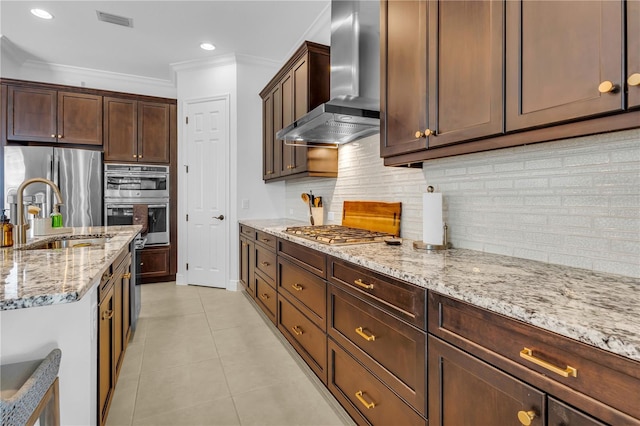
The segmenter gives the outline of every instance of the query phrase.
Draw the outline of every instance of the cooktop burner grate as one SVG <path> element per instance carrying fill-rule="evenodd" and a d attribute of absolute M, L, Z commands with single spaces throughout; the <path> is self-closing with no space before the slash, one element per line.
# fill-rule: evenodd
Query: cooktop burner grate
<path fill-rule="evenodd" d="M 334 245 L 340 245 L 366 243 L 377 242 L 382 242 L 385 238 L 394 237 L 390 234 L 360 229 L 347 227 L 339 225 L 324 225 L 322 226 L 310 226 L 290 227 L 286 228 L 285 232 L 293 235 L 322 243 Z"/>

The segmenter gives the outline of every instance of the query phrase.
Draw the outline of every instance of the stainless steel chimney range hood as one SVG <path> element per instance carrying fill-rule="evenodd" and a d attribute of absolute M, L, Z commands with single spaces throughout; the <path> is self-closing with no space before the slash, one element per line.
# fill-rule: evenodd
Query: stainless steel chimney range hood
<path fill-rule="evenodd" d="M 375 1 L 351 1 L 333 0 L 331 4 L 331 53 L 330 100 L 314 109 L 304 116 L 276 133 L 276 137 L 289 145 L 312 146 L 316 144 L 340 144 L 349 142 L 379 133 L 380 64 L 379 45 L 379 3 Z"/>

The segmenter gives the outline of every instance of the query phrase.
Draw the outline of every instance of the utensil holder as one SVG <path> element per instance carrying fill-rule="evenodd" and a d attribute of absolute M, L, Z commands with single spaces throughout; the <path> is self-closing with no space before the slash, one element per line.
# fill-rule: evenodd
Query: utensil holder
<path fill-rule="evenodd" d="M 312 207 L 311 209 L 313 218 L 314 220 L 314 224 L 315 226 L 319 226 L 324 224 L 324 207 Z"/>

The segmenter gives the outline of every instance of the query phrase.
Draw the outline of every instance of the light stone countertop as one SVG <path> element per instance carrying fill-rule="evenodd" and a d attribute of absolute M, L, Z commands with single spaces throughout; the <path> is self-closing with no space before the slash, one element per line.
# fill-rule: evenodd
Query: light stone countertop
<path fill-rule="evenodd" d="M 122 250 L 127 248 L 129 244 L 142 229 L 140 225 L 126 226 L 72 228 L 68 233 L 31 238 L 24 245 L 0 249 L 0 277 L 2 284 L 0 288 L 0 310 L 9 310 L 73 302 L 81 299 L 108 268 Z M 111 236 L 103 246 L 99 246 L 55 249 L 24 250 L 38 242 L 49 241 L 68 236 L 86 236 L 99 237 L 105 235 Z"/>
<path fill-rule="evenodd" d="M 241 220 L 240 223 L 376 271 L 469 303 L 631 359 L 640 361 L 640 279 L 598 272 L 464 249 L 454 249 L 443 252 L 414 251 L 411 240 L 404 240 L 402 246 L 392 246 L 381 243 L 358 244 L 342 246 L 331 246 L 284 233 L 285 227 L 309 225 L 301 221 L 276 219 L 272 220 Z"/>

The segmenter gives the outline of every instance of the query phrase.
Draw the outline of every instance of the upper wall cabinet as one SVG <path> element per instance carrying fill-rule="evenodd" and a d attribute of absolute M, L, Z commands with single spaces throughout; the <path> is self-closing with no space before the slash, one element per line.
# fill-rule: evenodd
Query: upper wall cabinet
<path fill-rule="evenodd" d="M 263 104 L 263 179 L 266 181 L 286 178 L 311 176 L 320 177 L 337 177 L 337 150 L 329 148 L 293 146 L 276 139 L 276 133 L 324 102 L 329 101 L 329 84 L 330 68 L 329 47 L 311 42 L 305 42 L 260 93 Z"/>
<path fill-rule="evenodd" d="M 41 88 L 33 88 L 9 85 L 7 89 L 7 132 L 6 139 L 10 141 L 31 142 L 52 142 L 89 145 L 102 145 L 102 96 L 53 90 Z"/>
<path fill-rule="evenodd" d="M 117 98 L 104 98 L 104 139 L 105 161 L 120 162 L 170 163 L 170 133 L 169 104 L 156 103 Z"/>
<path fill-rule="evenodd" d="M 381 5 L 381 155 L 386 165 L 405 165 L 435 158 L 558 139 L 639 127 L 640 123 L 640 9 L 639 2 L 618 0 L 550 1 L 434 0 L 390 1 L 382 0 Z"/>
<path fill-rule="evenodd" d="M 622 110 L 624 106 L 622 85 L 624 80 L 623 63 L 623 32 L 624 22 L 623 3 L 619 1 L 593 1 L 507 1 L 507 44 L 506 93 L 507 131 L 548 124 Z"/>

